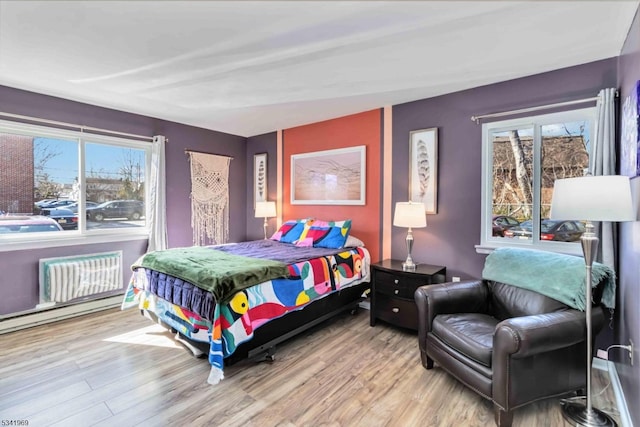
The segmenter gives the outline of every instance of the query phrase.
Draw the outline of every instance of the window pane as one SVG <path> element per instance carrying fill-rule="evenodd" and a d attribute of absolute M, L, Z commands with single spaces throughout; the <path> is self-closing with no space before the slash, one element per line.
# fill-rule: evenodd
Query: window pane
<path fill-rule="evenodd" d="M 87 207 L 86 212 L 88 230 L 120 228 L 145 227 L 145 151 L 141 149 L 95 143 L 87 143 L 85 147 L 85 175 Z M 93 202 L 98 205 L 89 207 Z"/>
<path fill-rule="evenodd" d="M 513 237 L 510 230 L 517 228 L 522 221 L 532 218 L 533 195 L 533 128 L 522 128 L 492 133 L 491 138 L 493 158 L 492 181 L 492 236 L 497 238 L 508 237 Z M 522 238 L 530 238 L 530 233 Z"/>
<path fill-rule="evenodd" d="M 74 183 L 78 175 L 78 141 L 13 133 L 0 133 L 0 207 L 0 213 L 5 213 L 0 229 L 1 234 L 20 234 L 24 233 L 72 230 L 77 230 L 78 226 L 77 216 L 63 207 L 74 200 Z"/>
<path fill-rule="evenodd" d="M 557 221 L 548 220 L 549 216 L 554 184 L 557 179 L 583 176 L 588 167 L 589 159 L 587 149 L 589 142 L 589 124 L 586 120 L 545 125 L 541 126 L 542 143 L 541 158 L 542 172 L 541 176 L 540 197 L 541 202 L 540 209 L 540 239 L 546 241 L 578 242 L 582 232 L 582 226 L 579 222 Z"/>

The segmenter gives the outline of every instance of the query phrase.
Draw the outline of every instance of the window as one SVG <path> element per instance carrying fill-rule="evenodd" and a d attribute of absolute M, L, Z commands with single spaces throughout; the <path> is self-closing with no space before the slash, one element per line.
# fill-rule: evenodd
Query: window
<path fill-rule="evenodd" d="M 526 246 L 549 250 L 572 253 L 580 253 L 579 239 L 584 229 L 582 223 L 573 221 L 557 221 L 549 219 L 550 207 L 555 179 L 583 176 L 588 169 L 589 161 L 588 149 L 595 117 L 595 107 L 483 124 L 482 228 L 481 243 L 477 251 L 485 253 L 498 246 Z"/>
<path fill-rule="evenodd" d="M 38 239 L 56 236 L 88 236 L 108 233 L 119 234 L 146 233 L 146 199 L 147 165 L 150 160 L 151 147 L 147 142 L 93 135 L 73 131 L 0 121 L 0 231 L 0 241 Z"/>

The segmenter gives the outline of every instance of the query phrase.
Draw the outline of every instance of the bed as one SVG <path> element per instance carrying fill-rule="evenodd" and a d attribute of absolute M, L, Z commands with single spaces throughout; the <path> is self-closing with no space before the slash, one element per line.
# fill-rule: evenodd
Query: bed
<path fill-rule="evenodd" d="M 189 346 L 206 350 L 211 369 L 207 382 L 217 384 L 224 376 L 224 367 L 243 359 L 261 356 L 271 357 L 277 344 L 327 319 L 347 310 L 355 310 L 363 293 L 369 286 L 370 255 L 359 240 L 347 237 L 351 222 L 328 222 L 316 221 L 315 230 L 310 220 L 287 221 L 272 238 L 226 245 L 171 249 L 146 254 L 132 266 L 133 273 L 124 297 L 122 308 L 138 307 L 145 316 L 176 332 Z"/>

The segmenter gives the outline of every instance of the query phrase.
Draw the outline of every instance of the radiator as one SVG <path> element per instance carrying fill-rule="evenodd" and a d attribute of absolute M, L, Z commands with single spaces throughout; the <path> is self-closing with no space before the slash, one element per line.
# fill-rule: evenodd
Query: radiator
<path fill-rule="evenodd" d="M 123 289 L 122 273 L 122 251 L 69 257 L 39 259 L 40 287 L 40 303 L 37 308 L 41 308 L 52 305 L 107 292 Z"/>

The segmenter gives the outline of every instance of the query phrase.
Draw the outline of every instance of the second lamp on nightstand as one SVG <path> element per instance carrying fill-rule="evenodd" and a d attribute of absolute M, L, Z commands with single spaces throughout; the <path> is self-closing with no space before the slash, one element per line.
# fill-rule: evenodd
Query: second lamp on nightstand
<path fill-rule="evenodd" d="M 371 266 L 372 277 L 371 288 L 370 325 L 374 326 L 377 318 L 397 326 L 417 330 L 417 310 L 414 298 L 414 292 L 419 286 L 445 282 L 446 267 L 423 264 L 417 264 L 415 271 L 403 271 L 403 262 L 394 260 L 384 260 Z"/>

